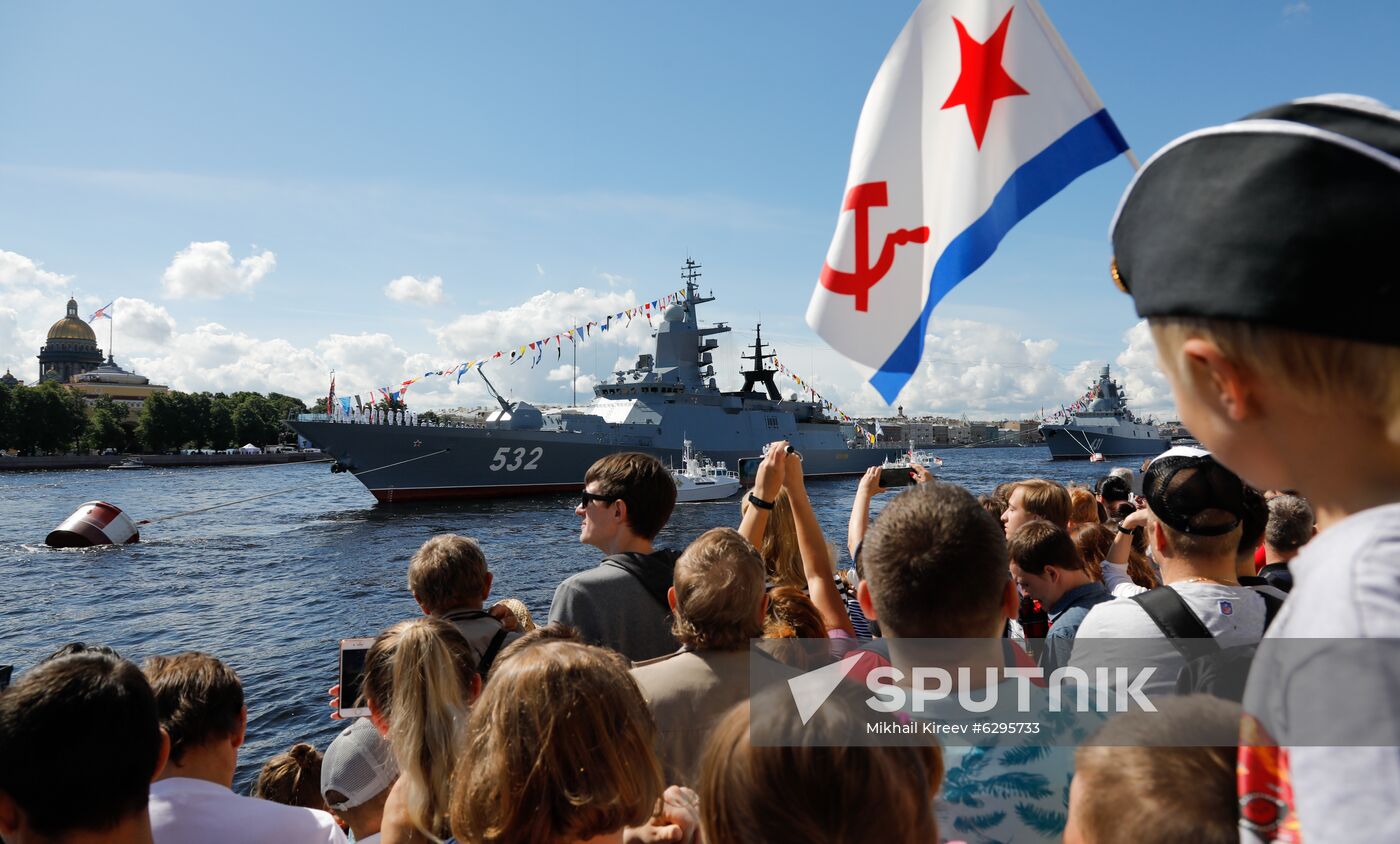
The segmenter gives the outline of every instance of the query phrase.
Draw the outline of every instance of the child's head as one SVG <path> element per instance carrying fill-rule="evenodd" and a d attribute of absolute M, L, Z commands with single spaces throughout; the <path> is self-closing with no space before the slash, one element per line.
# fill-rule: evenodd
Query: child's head
<path fill-rule="evenodd" d="M 1075 751 L 1075 771 L 1069 796 L 1069 816 L 1064 833 L 1064 844 L 1172 844 L 1186 840 L 1203 844 L 1232 844 L 1238 841 L 1236 783 L 1236 746 L 1241 714 L 1240 705 L 1204 694 L 1158 700 L 1156 712 L 1131 712 L 1115 716 Z"/>
<path fill-rule="evenodd" d="M 750 639 L 761 637 L 763 624 L 764 584 L 764 566 L 756 550 L 743 536 L 731 528 L 714 528 L 703 534 L 688 546 L 676 563 L 672 590 L 673 632 L 682 645 L 695 650 L 741 650 L 747 647 Z"/>
<path fill-rule="evenodd" d="M 1230 124 L 1188 134 L 1159 151 L 1138 172 L 1124 196 L 1112 226 L 1114 281 L 1134 298 L 1138 314 L 1148 319 L 1161 365 L 1171 383 L 1182 421 L 1226 463 L 1259 488 L 1291 488 L 1300 471 L 1312 471 L 1331 442 L 1314 430 L 1318 417 L 1340 419 L 1400 452 L 1400 338 L 1392 317 L 1400 308 L 1400 287 L 1386 261 L 1400 218 L 1400 115 L 1373 100 L 1335 95 L 1284 104 Z"/>
<path fill-rule="evenodd" d="M 701 828 L 705 841 L 741 841 L 769 844 L 796 841 L 837 844 L 896 841 L 939 841 L 931 803 L 942 779 L 942 761 L 938 746 L 861 746 L 859 739 L 805 743 L 800 741 L 769 742 L 751 740 L 753 731 L 773 728 L 756 724 L 761 711 L 771 717 L 778 706 L 760 696 L 752 705 L 747 700 L 735 706 L 711 734 L 701 761 Z M 850 735 L 863 728 L 870 711 L 862 703 L 845 704 L 840 692 L 823 703 L 805 729 Z"/>
<path fill-rule="evenodd" d="M 415 599 L 423 610 L 430 614 L 438 614 L 462 607 L 480 608 L 489 592 L 492 579 L 482 550 L 474 539 L 453 534 L 444 534 L 429 538 L 411 558 L 408 573 L 408 586 Z"/>
<path fill-rule="evenodd" d="M 664 787 L 661 768 L 653 750 L 657 730 L 624 658 L 601 648 L 568 641 L 543 639 L 503 656 L 467 722 L 467 736 L 453 780 L 451 822 L 453 833 L 463 842 L 549 842 L 586 840 L 641 824 L 651 816 Z"/>
<path fill-rule="evenodd" d="M 253 786 L 251 796 L 287 805 L 317 809 L 326 809 L 319 787 L 322 767 L 322 756 L 312 744 L 296 743 L 287 750 L 272 757 L 265 762 Z"/>

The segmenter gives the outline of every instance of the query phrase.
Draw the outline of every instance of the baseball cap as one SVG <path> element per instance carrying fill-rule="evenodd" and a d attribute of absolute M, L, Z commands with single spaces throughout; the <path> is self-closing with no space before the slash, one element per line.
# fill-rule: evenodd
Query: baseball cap
<path fill-rule="evenodd" d="M 1217 536 L 1226 534 L 1239 526 L 1246 512 L 1244 484 L 1238 476 L 1215 460 L 1210 453 L 1202 449 L 1186 446 L 1179 446 L 1167 450 L 1152 461 L 1143 476 L 1144 496 L 1153 515 L 1165 524 L 1182 533 L 1199 536 Z"/>
<path fill-rule="evenodd" d="M 349 809 L 359 806 L 386 790 L 399 776 L 389 743 L 368 718 L 360 718 L 340 733 L 327 749 L 323 757 L 320 786 L 322 795 L 330 808 L 340 810 Z M 346 798 L 335 803 L 326 795 L 333 790 Z"/>

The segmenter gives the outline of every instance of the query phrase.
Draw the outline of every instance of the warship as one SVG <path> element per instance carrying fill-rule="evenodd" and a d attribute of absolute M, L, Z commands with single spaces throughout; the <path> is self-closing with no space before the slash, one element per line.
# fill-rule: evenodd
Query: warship
<path fill-rule="evenodd" d="M 668 309 L 654 334 L 654 353 L 641 354 L 633 368 L 613 373 L 613 379 L 595 385 L 593 402 L 581 407 L 543 409 L 524 401 L 506 401 L 482 371 L 481 375 L 499 406 L 480 423 L 452 425 L 390 424 L 304 413 L 287 422 L 296 433 L 335 459 L 333 470 L 351 472 L 382 503 L 519 496 L 580 491 L 589 465 L 606 454 L 624 451 L 644 452 L 671 466 L 682 464 L 686 439 L 710 458 L 736 467 L 741 459 L 759 457 L 765 443 L 787 439 L 802 457 L 805 477 L 854 476 L 899 454 L 899 449 L 874 447 L 858 436 L 853 425 L 827 416 L 820 402 L 783 398 L 774 381 L 777 370 L 766 365 L 775 355 L 764 351 L 760 324 L 751 353 L 741 356 L 752 363 L 739 390 L 727 392 L 717 388 L 712 354 L 720 346 L 716 336 L 732 330 L 722 322 L 702 328 L 696 308 L 715 299 L 698 292 L 699 264 L 688 258 L 681 276 L 686 282 L 686 296 Z"/>
<path fill-rule="evenodd" d="M 1066 422 L 1041 424 L 1040 429 L 1053 459 L 1092 459 L 1096 453 L 1106 459 L 1121 457 L 1154 456 L 1166 450 L 1170 442 L 1159 431 L 1157 426 L 1138 419 L 1126 406 L 1127 396 L 1120 385 L 1110 378 L 1109 365 L 1104 365 L 1096 383 L 1091 385 L 1081 407 L 1071 411 Z"/>

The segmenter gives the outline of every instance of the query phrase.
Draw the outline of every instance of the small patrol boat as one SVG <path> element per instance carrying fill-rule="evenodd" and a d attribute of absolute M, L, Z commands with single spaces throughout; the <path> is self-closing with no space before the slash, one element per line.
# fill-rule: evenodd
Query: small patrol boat
<path fill-rule="evenodd" d="M 120 463 L 107 466 L 108 470 L 145 470 L 154 468 L 144 463 L 139 457 L 130 457 L 123 459 Z"/>
<path fill-rule="evenodd" d="M 687 438 L 683 442 L 683 468 L 670 470 L 677 487 L 677 503 L 721 500 L 736 494 L 740 488 L 739 477 L 725 466 L 724 461 L 716 462 L 694 452 L 691 441 Z"/>

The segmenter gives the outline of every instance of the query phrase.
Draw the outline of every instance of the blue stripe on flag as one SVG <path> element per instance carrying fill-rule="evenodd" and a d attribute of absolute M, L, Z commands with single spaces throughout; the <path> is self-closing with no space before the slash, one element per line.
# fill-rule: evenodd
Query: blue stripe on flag
<path fill-rule="evenodd" d="M 1128 148 L 1128 144 L 1104 108 L 1081 122 L 1015 171 L 999 191 L 987 211 L 950 242 L 938 258 L 931 278 L 929 295 L 918 320 L 881 368 L 871 377 L 870 382 L 888 403 L 893 403 L 920 363 L 926 327 L 933 308 L 955 286 L 978 269 L 993 253 L 1006 234 L 1021 220 L 1081 175 L 1110 160 Z"/>

